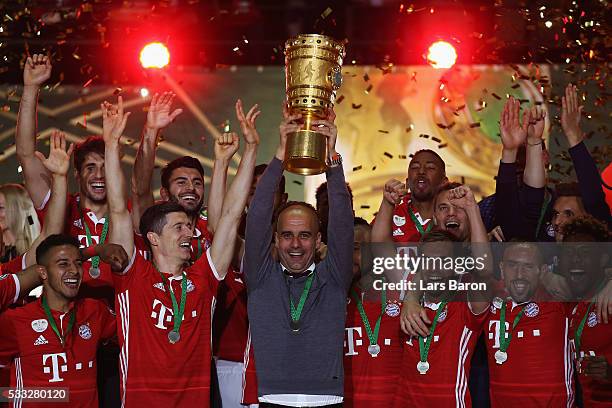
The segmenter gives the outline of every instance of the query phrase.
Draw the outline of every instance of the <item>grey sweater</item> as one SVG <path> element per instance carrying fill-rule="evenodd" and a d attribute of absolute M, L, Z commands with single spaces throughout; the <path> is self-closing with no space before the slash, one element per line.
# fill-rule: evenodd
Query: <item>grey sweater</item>
<path fill-rule="evenodd" d="M 275 157 L 270 163 L 258 184 L 248 212 L 245 242 L 244 270 L 248 293 L 248 313 L 255 356 L 259 395 L 282 394 L 343 395 L 343 345 L 346 310 L 346 299 L 352 275 L 353 227 L 353 215 L 349 196 L 341 166 L 329 169 L 327 173 L 329 206 L 328 248 L 326 259 L 316 265 L 312 286 L 301 315 L 301 326 L 299 332 L 292 332 L 290 325 L 290 294 L 297 305 L 307 277 L 292 278 L 282 271 L 280 263 L 273 260 L 270 251 L 272 235 L 273 199 L 282 174 L 282 162 Z"/>

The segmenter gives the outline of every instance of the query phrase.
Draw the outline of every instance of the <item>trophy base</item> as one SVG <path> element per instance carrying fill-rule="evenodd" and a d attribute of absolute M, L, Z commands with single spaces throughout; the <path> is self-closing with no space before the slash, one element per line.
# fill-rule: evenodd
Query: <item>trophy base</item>
<path fill-rule="evenodd" d="M 326 162 L 327 152 L 327 139 L 325 135 L 309 130 L 299 130 L 299 131 L 288 134 L 284 165 L 285 170 L 295 174 L 304 175 L 316 175 L 325 172 L 327 168 Z"/>

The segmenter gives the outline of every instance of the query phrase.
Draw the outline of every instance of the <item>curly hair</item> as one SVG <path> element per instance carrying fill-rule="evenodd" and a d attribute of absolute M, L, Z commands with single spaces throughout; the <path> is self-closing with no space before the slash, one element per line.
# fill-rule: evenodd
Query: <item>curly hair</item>
<path fill-rule="evenodd" d="M 570 236 L 581 234 L 587 235 L 593 237 L 596 242 L 610 242 L 611 234 L 606 224 L 589 215 L 577 217 L 563 226 L 562 231 L 563 239 L 564 241 Z"/>

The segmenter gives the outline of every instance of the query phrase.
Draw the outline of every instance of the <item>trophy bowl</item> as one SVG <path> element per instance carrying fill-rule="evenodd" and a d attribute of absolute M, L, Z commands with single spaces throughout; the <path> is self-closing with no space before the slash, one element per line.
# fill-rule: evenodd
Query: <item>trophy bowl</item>
<path fill-rule="evenodd" d="M 311 129 L 312 121 L 326 118 L 328 110 L 334 106 L 337 91 L 342 83 L 342 75 L 341 68 L 345 52 L 344 44 L 330 37 L 314 34 L 302 34 L 288 40 L 285 44 L 286 98 L 290 115 L 301 114 L 304 122 L 303 129 L 288 134 L 284 165 L 286 170 L 293 173 L 303 175 L 313 175 L 322 173 L 326 170 L 327 146 L 326 136 Z"/>

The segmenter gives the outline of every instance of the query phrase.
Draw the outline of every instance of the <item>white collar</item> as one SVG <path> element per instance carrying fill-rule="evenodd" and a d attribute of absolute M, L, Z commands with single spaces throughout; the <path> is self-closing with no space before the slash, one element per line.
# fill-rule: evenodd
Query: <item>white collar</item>
<path fill-rule="evenodd" d="M 314 271 L 315 267 L 315 263 L 313 261 L 310 266 L 304 271 L 302 273 L 306 272 L 307 270 L 310 274 L 311 273 Z M 281 264 L 282 271 L 285 273 L 287 273 L 291 276 L 290 272 L 289 274 L 288 272 L 288 269 L 283 266 L 281 262 L 280 266 Z"/>

